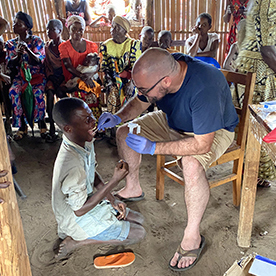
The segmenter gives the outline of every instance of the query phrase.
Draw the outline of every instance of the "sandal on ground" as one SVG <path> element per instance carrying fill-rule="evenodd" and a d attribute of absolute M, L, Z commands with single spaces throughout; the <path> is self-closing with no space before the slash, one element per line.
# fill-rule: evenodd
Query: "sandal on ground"
<path fill-rule="evenodd" d="M 267 188 L 271 187 L 271 182 L 269 180 L 258 178 L 257 183 L 257 187 L 263 188 Z"/>
<path fill-rule="evenodd" d="M 58 140 L 60 139 L 57 133 L 52 134 L 48 133 L 46 135 L 45 142 L 48 143 L 53 143 Z"/>
<path fill-rule="evenodd" d="M 47 133 L 47 128 L 41 128 L 40 131 L 40 135 L 42 139 L 46 139 Z"/>
<path fill-rule="evenodd" d="M 16 141 L 18 141 L 22 139 L 27 135 L 28 131 L 27 125 L 24 131 L 19 129 L 15 135 L 14 135 L 13 139 Z"/>
<path fill-rule="evenodd" d="M 94 264 L 95 268 L 99 269 L 112 268 L 116 268 L 125 267 L 133 263 L 135 259 L 135 257 L 134 253 L 130 252 L 122 252 L 124 253 L 120 253 L 104 256 L 100 256 L 95 258 L 94 260 Z"/>
<path fill-rule="evenodd" d="M 175 266 L 171 266 L 171 264 L 170 264 L 172 259 L 170 260 L 169 265 L 170 269 L 171 269 L 174 271 L 183 271 L 187 270 L 191 268 L 196 264 L 200 257 L 200 255 L 205 245 L 205 239 L 201 234 L 201 241 L 200 246 L 198 249 L 190 250 L 185 250 L 179 245 L 177 249 L 177 252 L 179 255 L 177 263 Z M 178 267 L 178 263 L 181 259 L 183 257 L 194 257 L 196 258 L 194 262 L 190 265 L 188 267 L 180 268 Z"/>

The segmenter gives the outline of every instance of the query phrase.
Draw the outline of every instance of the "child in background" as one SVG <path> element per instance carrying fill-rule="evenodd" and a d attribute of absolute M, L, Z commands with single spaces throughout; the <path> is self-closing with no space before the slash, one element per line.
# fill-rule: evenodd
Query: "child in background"
<path fill-rule="evenodd" d="M 172 38 L 171 32 L 166 30 L 163 30 L 158 33 L 158 43 L 159 47 L 165 49 L 169 52 L 171 53 L 175 53 L 178 52 L 178 51 L 171 48 L 171 45 L 173 41 Z"/>
<path fill-rule="evenodd" d="M 145 235 L 145 230 L 141 224 L 143 223 L 143 216 L 139 213 L 126 208 L 125 204 L 114 197 L 111 192 L 128 173 L 128 166 L 126 162 L 121 160 L 116 166 L 112 177 L 106 185 L 96 170 L 96 162 L 93 142 L 96 131 L 95 123 L 95 119 L 87 104 L 82 100 L 75 98 L 64 98 L 56 103 L 53 110 L 53 116 L 55 121 L 63 132 L 63 141 L 60 147 L 54 166 L 52 185 L 52 205 L 58 226 L 58 235 L 63 240 L 59 247 L 57 258 L 62 258 L 75 249 L 86 244 L 112 244 L 116 245 L 139 242 Z"/>
<path fill-rule="evenodd" d="M 218 34 L 214 33 L 208 33 L 212 26 L 212 18 L 210 14 L 206 13 L 201 13 L 196 20 L 196 24 L 192 31 L 194 35 L 187 39 L 186 44 L 187 54 L 191 56 L 199 59 L 203 61 L 211 64 L 220 69 L 220 66 L 216 60 L 217 51 L 219 46 L 219 39 Z"/>
<path fill-rule="evenodd" d="M 45 59 L 45 70 L 47 81 L 45 89 L 45 92 L 47 96 L 47 111 L 49 118 L 50 127 L 50 131 L 46 135 L 45 141 L 49 143 L 54 142 L 59 139 L 58 135 L 55 131 L 54 121 L 52 116 L 52 112 L 54 104 L 54 94 L 59 98 L 67 97 L 61 88 L 64 83 L 64 78 L 62 69 L 62 65 L 59 51 L 58 47 L 63 41 L 61 37 L 63 26 L 62 22 L 57 19 L 53 19 L 48 22 L 46 27 L 48 36 L 50 41 L 46 42 L 45 47 L 46 58 Z"/>
<path fill-rule="evenodd" d="M 88 53 L 82 64 L 78 65 L 76 69 L 77 70 L 82 73 L 87 73 L 94 74 L 93 77 L 94 87 L 90 87 L 86 85 L 86 83 L 79 78 L 75 77 L 67 81 L 65 85 L 69 91 L 74 91 L 73 96 L 81 99 L 85 101 L 88 105 L 92 111 L 94 116 L 98 119 L 102 113 L 100 101 L 101 88 L 100 81 L 98 73 L 100 66 L 99 62 L 100 58 L 96 53 Z"/>
<path fill-rule="evenodd" d="M 236 60 L 238 56 L 240 48 L 245 36 L 246 24 L 246 19 L 243 19 L 238 23 L 237 28 L 237 32 L 238 30 L 237 37 L 237 41 L 231 45 L 229 52 L 226 58 L 225 59 L 223 66 L 223 70 L 224 69 L 236 72 Z"/>
<path fill-rule="evenodd" d="M 154 32 L 153 28 L 149 26 L 145 26 L 141 31 L 141 33 L 139 35 L 139 39 L 142 43 L 142 52 L 143 52 L 149 48 L 150 48 L 152 44 L 154 41 Z"/>

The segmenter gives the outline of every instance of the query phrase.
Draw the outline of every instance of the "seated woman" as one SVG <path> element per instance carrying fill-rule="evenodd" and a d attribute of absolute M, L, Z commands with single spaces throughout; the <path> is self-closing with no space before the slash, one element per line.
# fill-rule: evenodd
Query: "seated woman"
<path fill-rule="evenodd" d="M 42 138 L 46 138 L 46 125 L 44 121 L 45 114 L 44 87 L 45 89 L 46 80 L 43 68 L 43 62 L 45 58 L 45 52 L 44 43 L 40 37 L 33 35 L 31 30 L 33 26 L 32 18 L 27 14 L 20 11 L 16 15 L 13 22 L 13 30 L 17 37 L 7 41 L 6 45 L 8 66 L 12 72 L 12 83 L 9 94 L 12 101 L 13 115 L 13 127 L 20 127 L 13 140 L 21 140 L 27 133 L 27 128 L 26 121 L 33 129 L 33 121 L 38 122 Z M 26 99 L 27 94 L 32 102 L 34 97 L 34 103 L 27 104 L 28 99 Z M 21 100 L 25 98 L 24 102 Z M 24 97 L 21 96 L 25 93 Z"/>
<path fill-rule="evenodd" d="M 94 72 L 87 72 L 83 73 L 78 69 L 78 65 L 82 65 L 86 57 L 90 53 L 97 53 L 98 49 L 97 45 L 94 42 L 84 39 L 83 36 L 85 28 L 85 22 L 83 18 L 79 16 L 71 16 L 67 22 L 67 26 L 70 35 L 70 39 L 60 44 L 59 49 L 60 55 L 62 60 L 62 64 L 63 72 L 65 78 L 65 82 L 75 77 L 80 78 L 88 87 L 93 88 L 95 85 L 93 80 Z M 101 110 L 98 97 L 91 98 L 89 94 L 89 99 L 84 99 L 89 105 L 91 109 L 97 117 L 101 114 Z M 73 95 L 82 98 L 81 94 L 75 93 L 80 88 L 76 88 L 75 92 L 71 90 L 67 92 L 73 93 Z"/>
<path fill-rule="evenodd" d="M 104 73 L 104 85 L 107 91 L 107 110 L 113 114 L 116 113 L 129 98 L 133 96 L 133 88 L 131 85 L 131 70 L 136 60 L 140 57 L 142 46 L 140 41 L 126 36 L 130 29 L 130 22 L 125 18 L 117 15 L 112 22 L 111 32 L 112 38 L 102 43 L 100 47 L 100 54 L 102 58 L 101 69 Z"/>
<path fill-rule="evenodd" d="M 186 44 L 187 54 L 194 57 L 211 64 L 220 69 L 220 66 L 215 59 L 217 52 L 219 44 L 219 39 L 218 34 L 214 33 L 208 33 L 212 26 L 212 16 L 207 13 L 203 13 L 198 16 L 196 22 L 196 26 L 192 30 L 194 35 L 188 39 L 187 38 Z"/>

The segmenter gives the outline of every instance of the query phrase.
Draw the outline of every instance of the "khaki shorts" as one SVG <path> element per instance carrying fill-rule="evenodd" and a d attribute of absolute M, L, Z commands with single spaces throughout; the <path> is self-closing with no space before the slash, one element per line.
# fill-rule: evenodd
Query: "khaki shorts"
<path fill-rule="evenodd" d="M 152 141 L 160 142 L 173 141 L 183 139 L 186 137 L 190 137 L 194 135 L 193 133 L 180 133 L 170 128 L 167 123 L 166 114 L 160 110 L 159 111 L 151 112 L 145 115 L 134 120 L 133 122 L 139 124 L 141 127 L 141 131 L 139 135 L 143 136 L 147 138 Z M 209 166 L 221 156 L 233 142 L 235 133 L 234 132 L 230 132 L 224 129 L 221 129 L 215 132 L 214 140 L 210 151 L 207 153 L 199 155 L 191 155 L 197 159 L 206 171 L 209 167 Z M 179 156 L 178 159 L 182 159 L 182 156 Z"/>

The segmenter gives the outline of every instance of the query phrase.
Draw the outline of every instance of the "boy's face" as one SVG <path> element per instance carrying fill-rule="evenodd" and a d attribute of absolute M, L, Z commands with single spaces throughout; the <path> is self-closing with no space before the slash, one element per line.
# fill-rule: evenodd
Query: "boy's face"
<path fill-rule="evenodd" d="M 151 32 L 146 32 L 142 34 L 141 35 L 140 39 L 142 43 L 142 46 L 147 49 L 151 46 L 154 40 L 154 34 Z"/>
<path fill-rule="evenodd" d="M 86 103 L 82 108 L 80 108 L 76 109 L 73 115 L 69 126 L 71 130 L 70 134 L 73 139 L 74 142 L 80 145 L 84 144 L 86 142 L 91 142 L 95 135 L 95 123 L 96 123 L 95 119 L 91 110 Z"/>
<path fill-rule="evenodd" d="M 207 34 L 211 27 L 211 25 L 209 25 L 208 20 L 207 18 L 201 17 L 202 18 L 198 18 L 196 22 L 196 26 L 200 29 L 201 33 L 201 35 Z"/>
<path fill-rule="evenodd" d="M 94 57 L 90 56 L 86 56 L 86 57 L 83 63 L 84 66 L 93 66 L 98 64 L 98 59 Z"/>
<path fill-rule="evenodd" d="M 54 26 L 52 25 L 54 24 L 49 24 L 47 28 L 47 35 L 50 39 L 54 39 L 53 40 L 58 38 L 60 36 L 61 32 L 61 30 Z"/>
<path fill-rule="evenodd" d="M 170 48 L 171 44 L 171 39 L 169 35 L 167 34 L 165 34 L 163 35 L 158 38 L 158 43 L 159 47 L 165 49 Z"/>

